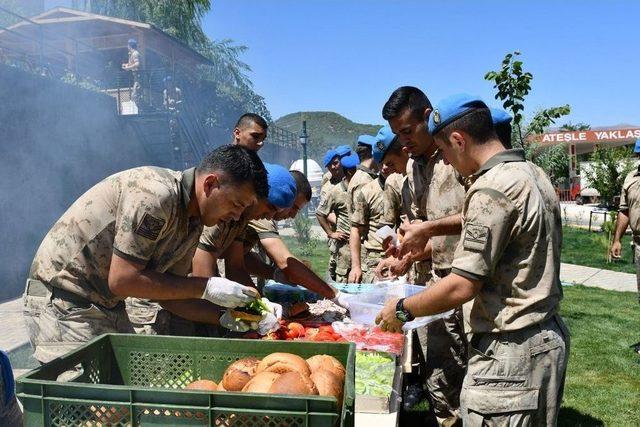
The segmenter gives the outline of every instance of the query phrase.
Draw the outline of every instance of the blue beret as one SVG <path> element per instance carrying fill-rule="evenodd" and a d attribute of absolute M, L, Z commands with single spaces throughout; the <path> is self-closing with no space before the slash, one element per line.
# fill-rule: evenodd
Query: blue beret
<path fill-rule="evenodd" d="M 132 38 L 128 40 L 127 44 L 134 47 L 137 47 L 137 43 L 136 39 Z"/>
<path fill-rule="evenodd" d="M 373 158 L 377 163 L 381 163 L 384 156 L 396 137 L 389 126 L 383 126 L 378 132 L 376 136 L 376 142 L 373 149 Z"/>
<path fill-rule="evenodd" d="M 636 140 L 634 148 L 634 153 L 640 153 L 640 139 Z"/>
<path fill-rule="evenodd" d="M 376 142 L 376 137 L 369 135 L 364 134 L 359 136 L 357 142 L 358 145 L 366 145 L 371 147 L 372 149 Z"/>
<path fill-rule="evenodd" d="M 269 186 L 268 201 L 278 208 L 288 208 L 293 205 L 296 195 L 296 184 L 294 178 L 287 169 L 279 165 L 264 163 L 265 168 L 267 172 L 267 177 Z"/>
<path fill-rule="evenodd" d="M 351 147 L 347 145 L 341 145 L 335 148 L 335 150 L 336 154 L 341 157 L 351 154 Z"/>
<path fill-rule="evenodd" d="M 502 125 L 511 123 L 512 117 L 508 112 L 502 109 L 496 108 L 490 108 L 491 115 L 494 126 Z"/>
<path fill-rule="evenodd" d="M 349 155 L 341 158 L 341 163 L 343 167 L 343 168 L 350 169 L 356 168 L 359 164 L 359 157 L 356 153 L 352 153 Z"/>
<path fill-rule="evenodd" d="M 428 127 L 429 133 L 433 136 L 450 123 L 477 109 L 488 108 L 486 104 L 479 98 L 468 94 L 457 94 L 444 99 L 437 105 L 429 116 Z"/>
<path fill-rule="evenodd" d="M 326 152 L 326 153 L 323 158 L 323 165 L 326 169 L 332 161 L 334 157 L 338 156 L 338 155 L 335 150 L 336 149 L 331 149 Z"/>

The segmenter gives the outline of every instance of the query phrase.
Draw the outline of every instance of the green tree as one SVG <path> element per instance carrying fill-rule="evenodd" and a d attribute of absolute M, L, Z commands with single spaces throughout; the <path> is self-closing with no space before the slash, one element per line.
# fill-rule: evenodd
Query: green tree
<path fill-rule="evenodd" d="M 501 68 L 496 71 L 490 71 L 485 74 L 484 79 L 493 82 L 493 86 L 496 91 L 495 99 L 501 100 L 504 108 L 510 111 L 513 117 L 512 127 L 515 138 L 512 138 L 515 143 L 525 149 L 532 144 L 531 136 L 542 133 L 544 129 L 554 124 L 557 119 L 570 113 L 570 105 L 565 105 L 541 110 L 536 113 L 527 125 L 524 132 L 522 128 L 524 119 L 525 99 L 531 90 L 532 74 L 523 70 L 523 62 L 517 59 L 522 53 L 515 51 L 506 55 L 501 64 Z"/>
<path fill-rule="evenodd" d="M 634 168 L 633 153 L 631 147 L 604 148 L 598 147 L 594 152 L 591 159 L 591 168 L 582 168 L 582 172 L 589 182 L 591 187 L 597 190 L 600 194 L 601 201 L 609 206 L 613 205 L 614 198 L 620 194 L 625 177 Z"/>
<path fill-rule="evenodd" d="M 569 177 L 569 164 L 570 160 L 567 148 L 565 144 L 561 144 L 543 147 L 537 144 L 533 144 L 528 147 L 527 156 L 531 161 L 543 169 L 549 177 L 554 186 L 559 186 L 563 180 Z"/>

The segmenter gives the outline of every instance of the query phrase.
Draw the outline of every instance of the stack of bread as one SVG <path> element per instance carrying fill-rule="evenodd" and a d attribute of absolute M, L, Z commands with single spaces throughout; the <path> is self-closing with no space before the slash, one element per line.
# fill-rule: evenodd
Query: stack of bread
<path fill-rule="evenodd" d="M 237 360 L 227 367 L 221 381 L 217 385 L 213 381 L 201 379 L 190 384 L 185 388 L 214 391 L 261 393 L 299 395 L 315 395 L 335 397 L 340 405 L 342 401 L 345 377 L 346 372 L 343 364 L 331 355 L 316 355 L 306 360 L 296 354 L 277 352 L 260 359 L 253 357 L 249 357 Z"/>

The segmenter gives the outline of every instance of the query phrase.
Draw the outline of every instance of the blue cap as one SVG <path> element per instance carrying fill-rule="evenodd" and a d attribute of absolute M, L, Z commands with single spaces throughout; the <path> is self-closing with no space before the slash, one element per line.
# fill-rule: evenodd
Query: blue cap
<path fill-rule="evenodd" d="M 357 142 L 358 145 L 366 145 L 371 147 L 372 149 L 376 142 L 376 137 L 371 135 L 364 134 L 359 136 Z"/>
<path fill-rule="evenodd" d="M 360 163 L 358 154 L 356 153 L 351 153 L 351 154 L 341 158 L 341 163 L 344 169 L 351 169 L 356 168 L 359 164 Z"/>
<path fill-rule="evenodd" d="M 293 205 L 296 195 L 296 184 L 294 178 L 287 169 L 282 166 L 268 163 L 263 163 L 267 172 L 267 178 L 269 186 L 268 201 L 278 208 L 288 208 Z"/>
<path fill-rule="evenodd" d="M 334 158 L 338 155 L 335 150 L 336 149 L 331 149 L 326 152 L 326 153 L 323 158 L 323 165 L 326 169 L 327 168 Z"/>
<path fill-rule="evenodd" d="M 502 125 L 511 123 L 513 117 L 505 110 L 497 108 L 490 108 L 491 115 L 494 126 Z"/>
<path fill-rule="evenodd" d="M 130 46 L 134 48 L 136 48 L 137 47 L 137 43 L 136 39 L 132 38 L 130 38 L 127 43 Z"/>
<path fill-rule="evenodd" d="M 383 126 L 378 132 L 376 136 L 376 142 L 373 148 L 373 158 L 377 163 L 381 163 L 387 151 L 392 144 L 396 137 L 389 126 Z"/>
<path fill-rule="evenodd" d="M 634 153 L 640 153 L 640 139 L 636 140 L 634 148 Z"/>
<path fill-rule="evenodd" d="M 335 150 L 336 154 L 341 157 L 351 154 L 351 147 L 347 145 L 341 145 L 335 148 Z"/>
<path fill-rule="evenodd" d="M 486 104 L 478 97 L 467 94 L 457 94 L 446 98 L 437 105 L 429 116 L 428 125 L 429 133 L 433 136 L 446 126 L 452 122 L 475 110 L 483 108 L 488 108 Z"/>

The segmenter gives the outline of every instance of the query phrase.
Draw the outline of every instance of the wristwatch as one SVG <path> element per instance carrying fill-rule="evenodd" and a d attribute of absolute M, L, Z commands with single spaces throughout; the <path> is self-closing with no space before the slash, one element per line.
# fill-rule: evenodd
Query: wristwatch
<path fill-rule="evenodd" d="M 407 310 L 404 308 L 403 303 L 405 299 L 406 298 L 402 298 L 400 299 L 399 299 L 396 305 L 396 318 L 402 322 L 405 323 L 414 320 L 415 317 Z"/>

